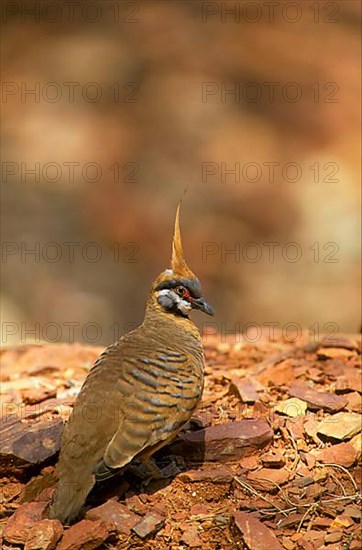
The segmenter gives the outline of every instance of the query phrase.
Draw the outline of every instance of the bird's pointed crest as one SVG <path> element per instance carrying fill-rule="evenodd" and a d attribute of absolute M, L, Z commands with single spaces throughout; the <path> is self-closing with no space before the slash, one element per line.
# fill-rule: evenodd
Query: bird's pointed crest
<path fill-rule="evenodd" d="M 182 199 L 181 199 L 177 208 L 175 220 L 173 240 L 172 243 L 172 248 L 171 267 L 160 273 L 153 283 L 153 287 L 157 287 L 161 282 L 183 278 L 190 279 L 197 279 L 196 275 L 190 270 L 186 263 L 183 252 L 180 228 L 180 211 L 182 204 Z"/>
<path fill-rule="evenodd" d="M 174 233 L 172 245 L 172 253 L 171 268 L 174 275 L 178 277 L 189 278 L 195 278 L 194 274 L 188 267 L 185 260 L 183 251 L 182 244 L 180 229 L 180 211 L 182 203 L 181 199 L 177 208 L 175 220 Z"/>

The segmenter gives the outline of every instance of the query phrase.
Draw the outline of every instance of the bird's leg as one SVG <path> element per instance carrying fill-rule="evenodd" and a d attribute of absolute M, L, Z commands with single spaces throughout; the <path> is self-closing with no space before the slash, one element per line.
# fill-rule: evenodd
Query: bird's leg
<path fill-rule="evenodd" d="M 167 479 L 176 475 L 181 471 L 177 466 L 174 460 L 173 460 L 164 467 L 160 469 L 155 462 L 153 458 L 150 458 L 146 461 L 139 461 L 131 465 L 129 469 L 133 474 L 142 479 L 145 483 L 146 486 L 153 480 Z"/>

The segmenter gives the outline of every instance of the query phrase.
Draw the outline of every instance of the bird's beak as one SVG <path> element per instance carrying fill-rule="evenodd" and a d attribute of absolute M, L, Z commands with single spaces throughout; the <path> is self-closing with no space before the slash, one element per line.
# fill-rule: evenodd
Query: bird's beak
<path fill-rule="evenodd" d="M 196 309 L 198 309 L 209 315 L 213 316 L 214 314 L 214 308 L 207 303 L 203 298 L 198 298 L 200 299 L 194 299 L 192 302 L 192 306 Z"/>

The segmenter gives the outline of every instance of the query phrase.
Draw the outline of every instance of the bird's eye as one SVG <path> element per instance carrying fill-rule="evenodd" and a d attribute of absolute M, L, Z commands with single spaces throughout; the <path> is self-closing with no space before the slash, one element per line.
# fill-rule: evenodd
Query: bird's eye
<path fill-rule="evenodd" d="M 177 286 L 175 290 L 178 295 L 180 296 L 184 296 L 186 292 L 186 288 L 182 286 Z"/>

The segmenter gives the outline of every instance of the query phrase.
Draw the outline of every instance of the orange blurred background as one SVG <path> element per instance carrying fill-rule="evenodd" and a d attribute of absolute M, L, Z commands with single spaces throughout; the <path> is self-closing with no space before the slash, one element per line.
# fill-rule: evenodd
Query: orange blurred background
<path fill-rule="evenodd" d="M 248 329 L 249 323 L 286 329 L 294 324 L 314 332 L 359 331 L 360 320 L 360 3 L 353 0 L 333 2 L 258 2 L 138 1 L 60 2 L 3 2 L 2 171 L 2 339 L 5 344 L 33 341 L 81 341 L 106 345 L 141 321 L 151 281 L 169 262 L 175 208 L 186 186 L 188 190 L 182 210 L 182 228 L 186 260 L 202 281 L 206 298 L 218 310 L 214 320 L 195 315 L 201 329 L 229 332 Z"/>

